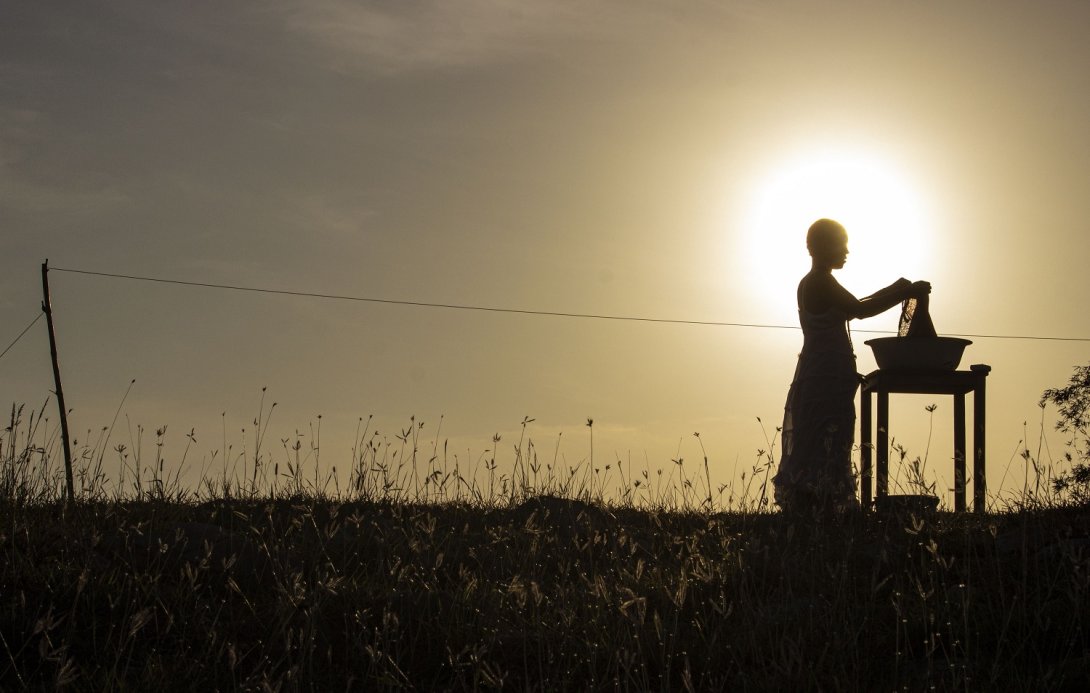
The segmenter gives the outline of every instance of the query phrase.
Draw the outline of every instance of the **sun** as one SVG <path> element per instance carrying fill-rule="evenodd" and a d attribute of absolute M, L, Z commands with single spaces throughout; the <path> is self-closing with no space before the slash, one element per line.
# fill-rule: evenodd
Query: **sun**
<path fill-rule="evenodd" d="M 926 206 L 911 183 L 894 165 L 875 156 L 841 149 L 836 151 L 808 152 L 774 166 L 757 186 L 750 219 L 744 230 L 747 285 L 772 320 L 794 324 L 797 313 L 795 290 L 799 279 L 810 269 L 810 259 L 805 247 L 805 232 L 812 222 L 823 217 L 841 222 L 849 234 L 849 258 L 844 268 L 835 273 L 841 284 L 860 298 L 903 276 L 913 280 L 928 278 L 927 269 L 933 266 L 932 226 Z"/>

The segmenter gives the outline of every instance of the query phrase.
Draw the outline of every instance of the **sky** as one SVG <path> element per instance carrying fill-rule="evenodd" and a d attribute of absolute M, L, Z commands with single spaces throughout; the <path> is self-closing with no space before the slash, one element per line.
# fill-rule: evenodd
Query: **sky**
<path fill-rule="evenodd" d="M 773 442 L 801 342 L 793 294 L 809 263 L 803 239 L 809 222 L 824 215 L 845 222 L 853 251 L 839 281 L 861 297 L 901 276 L 932 281 L 931 313 L 940 334 L 1090 337 L 1084 318 L 1090 241 L 1090 89 L 1090 4 L 1079 1 L 842 2 L 414 0 L 410 1 L 60 2 L 0 3 L 0 346 L 6 346 L 41 310 L 41 266 L 307 293 L 497 308 L 772 326 L 744 327 L 567 318 L 237 292 L 53 271 L 49 275 L 65 394 L 77 440 L 118 421 L 111 439 L 134 448 L 137 424 L 150 432 L 166 424 L 165 456 L 192 474 L 253 442 L 254 419 L 275 400 L 268 427 L 273 457 L 284 458 L 284 438 L 320 444 L 322 465 L 347 466 L 361 417 L 389 441 L 413 421 L 463 461 L 481 460 L 499 434 L 497 461 L 509 468 L 524 420 L 541 453 L 571 467 L 591 457 L 653 470 L 707 457 L 716 484 L 735 480 Z M 1088 360 L 1088 342 L 974 338 L 962 364 L 988 363 L 989 489 L 1021 489 L 1020 445 L 1063 447 L 1038 399 Z M 941 490 L 951 484 L 951 401 L 941 396 L 893 397 L 891 432 L 914 456 L 925 456 Z M 0 360 L 4 400 L 39 409 L 54 389 L 43 320 Z M 865 340 L 898 325 L 894 310 L 852 325 L 861 373 L 876 368 Z"/>

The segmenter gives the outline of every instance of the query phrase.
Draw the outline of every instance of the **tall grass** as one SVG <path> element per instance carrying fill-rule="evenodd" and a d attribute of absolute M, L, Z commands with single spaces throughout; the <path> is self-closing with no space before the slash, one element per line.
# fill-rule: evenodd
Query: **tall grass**
<path fill-rule="evenodd" d="M 498 435 L 487 452 L 471 460 L 449 454 L 438 430 L 431 434 L 415 419 L 389 440 L 361 420 L 345 484 L 332 471 L 320 476 L 320 420 L 309 434 L 270 443 L 266 435 L 275 405 L 262 404 L 251 439 L 206 459 L 198 488 L 182 487 L 179 472 L 164 465 L 165 427 L 149 435 L 129 424 L 124 444 L 107 428 L 86 435 L 76 446 L 78 501 L 63 503 L 63 472 L 56 463 L 58 434 L 46 417 L 14 407 L 0 443 L 3 485 L 0 509 L 0 688 L 267 690 L 925 690 L 1076 690 L 1088 684 L 1090 628 L 1085 579 L 1090 565 L 1090 512 L 1049 491 L 982 515 L 855 516 L 822 525 L 770 512 L 767 481 L 775 462 L 774 435 L 738 484 L 712 488 L 707 450 L 696 464 L 679 456 L 660 469 L 592 456 L 573 466 L 561 461 L 558 441 L 540 454 L 526 420 L 504 456 Z"/>
<path fill-rule="evenodd" d="M 118 433 L 116 423 L 73 437 L 73 465 L 77 498 L 86 501 L 152 500 L 195 503 L 221 499 L 274 499 L 312 497 L 328 500 L 427 503 L 463 503 L 486 507 L 514 505 L 539 496 L 557 496 L 608 505 L 687 511 L 731 510 L 741 512 L 768 512 L 771 507 L 769 474 L 775 463 L 774 443 L 756 452 L 756 458 L 739 483 L 714 483 L 700 433 L 693 434 L 704 457 L 696 467 L 679 455 L 655 467 L 646 459 L 640 464 L 618 457 L 605 461 L 594 456 L 593 421 L 588 419 L 588 443 L 585 457 L 571 464 L 560 454 L 562 434 L 543 451 L 529 431 L 534 418 L 523 417 L 517 439 L 511 445 L 499 433 L 492 437 L 490 446 L 477 455 L 453 453 L 441 436 L 442 421 L 432 434 L 414 416 L 392 437 L 371 429 L 372 418 L 360 419 L 349 458 L 339 474 L 337 464 L 325 468 L 321 462 L 321 415 L 308 430 L 269 444 L 269 423 L 277 403 L 265 404 L 264 391 L 252 429 L 238 444 L 227 439 L 225 422 L 222 448 L 203 457 L 195 481 L 189 474 L 197 438 L 194 430 L 184 434 L 180 456 L 174 452 L 175 463 L 167 464 L 167 425 L 150 431 L 127 419 Z M 60 502 L 64 497 L 64 472 L 59 447 L 59 429 L 45 413 L 47 406 L 32 411 L 21 405 L 12 407 L 9 423 L 0 435 L 0 499 L 16 505 Z"/>

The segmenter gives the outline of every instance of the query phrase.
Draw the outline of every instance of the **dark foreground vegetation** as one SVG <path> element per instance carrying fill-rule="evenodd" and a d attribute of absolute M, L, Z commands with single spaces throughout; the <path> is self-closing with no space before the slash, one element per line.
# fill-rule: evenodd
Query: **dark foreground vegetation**
<path fill-rule="evenodd" d="M 500 510 L 464 504 L 341 503 L 311 499 L 182 503 L 114 501 L 3 507 L 0 531 L 0 689 L 69 688 L 73 690 L 804 690 L 1087 690 L 1090 673 L 1090 508 L 1077 506 L 998 514 L 864 517 L 819 527 L 768 513 L 718 514 L 627 509 L 540 496 Z"/>
<path fill-rule="evenodd" d="M 113 445 L 120 466 L 112 495 L 104 465 L 112 427 L 86 439 L 77 457 L 78 492 L 65 504 L 56 464 L 56 437 L 38 416 L 13 407 L 10 425 L 0 435 L 0 690 L 605 690 L 1090 691 L 1090 366 L 1078 367 L 1068 386 L 1046 391 L 1041 401 L 1058 407 L 1057 429 L 1068 436 L 1062 459 L 1043 459 L 1026 448 L 1023 492 L 987 513 L 864 514 L 823 523 L 768 512 L 767 479 L 774 462 L 771 447 L 740 488 L 712 486 L 705 453 L 704 474 L 686 475 L 682 459 L 673 460 L 678 476 L 617 471 L 622 486 L 610 502 L 605 492 L 609 463 L 570 468 L 539 462 L 532 440 L 519 438 L 510 474 L 500 476 L 494 456 L 479 476 L 449 464 L 437 436 L 430 459 L 419 461 L 416 420 L 392 445 L 361 437 L 353 452 L 351 486 L 330 495 L 327 484 L 304 484 L 300 442 L 284 441 L 285 469 L 261 447 L 268 411 L 256 417 L 255 449 L 233 456 L 217 481 L 204 479 L 196 492 L 181 489 L 163 468 L 163 428 L 157 431 L 154 462 L 141 461 L 139 428 L 132 449 Z M 909 478 L 912 493 L 935 490 Z"/>

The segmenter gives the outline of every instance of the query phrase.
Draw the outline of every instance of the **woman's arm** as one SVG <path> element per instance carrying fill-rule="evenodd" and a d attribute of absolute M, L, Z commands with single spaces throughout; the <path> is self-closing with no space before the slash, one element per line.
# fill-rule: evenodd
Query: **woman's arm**
<path fill-rule="evenodd" d="M 862 300 L 872 299 L 882 301 L 888 298 L 900 295 L 905 290 L 912 286 L 912 282 L 902 277 L 890 285 L 881 289 L 866 297 Z M 904 300 L 903 298 L 898 300 Z"/>
<path fill-rule="evenodd" d="M 892 284 L 858 301 L 855 314 L 848 312 L 852 317 L 859 318 L 873 317 L 901 303 L 908 298 L 918 298 L 931 293 L 931 283 L 924 281 L 911 282 L 907 279 L 901 278 Z"/>
<path fill-rule="evenodd" d="M 912 297 L 919 297 L 930 293 L 931 287 L 927 281 L 910 282 L 903 278 L 869 296 L 858 299 L 839 284 L 829 274 L 827 280 L 821 284 L 821 292 L 830 304 L 840 309 L 851 319 L 872 317 L 885 311 Z"/>

